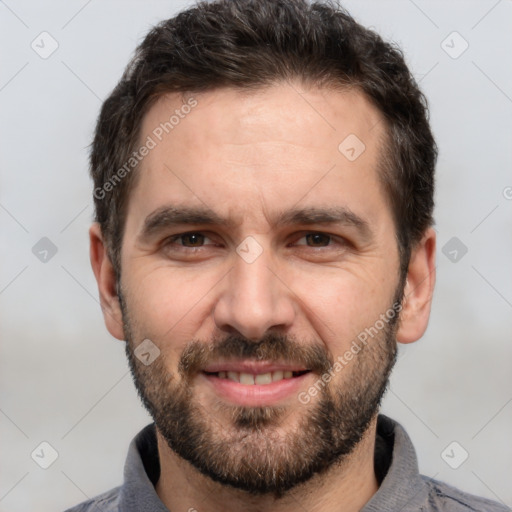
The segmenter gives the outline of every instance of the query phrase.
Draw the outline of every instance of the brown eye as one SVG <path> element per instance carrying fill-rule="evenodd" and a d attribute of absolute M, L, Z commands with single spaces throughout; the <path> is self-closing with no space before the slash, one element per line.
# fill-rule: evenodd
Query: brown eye
<path fill-rule="evenodd" d="M 305 238 L 308 246 L 317 247 L 324 247 L 329 245 L 331 241 L 331 236 L 321 233 L 312 233 L 305 235 Z"/>
<path fill-rule="evenodd" d="M 188 234 L 184 234 L 179 237 L 182 241 L 182 245 L 188 247 L 199 247 L 203 245 L 205 240 L 205 236 L 199 233 L 186 233 Z"/>

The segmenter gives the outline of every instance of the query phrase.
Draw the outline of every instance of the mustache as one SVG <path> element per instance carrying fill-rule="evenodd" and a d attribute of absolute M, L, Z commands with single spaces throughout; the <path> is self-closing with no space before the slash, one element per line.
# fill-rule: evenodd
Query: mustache
<path fill-rule="evenodd" d="M 211 363 L 220 360 L 245 360 L 276 362 L 284 362 L 301 366 L 316 373 L 321 374 L 328 372 L 334 363 L 332 356 L 325 347 L 317 343 L 299 343 L 293 338 L 282 334 L 270 333 L 257 342 L 238 335 L 230 335 L 221 339 L 215 339 L 209 342 L 197 340 L 191 341 L 184 350 L 179 361 L 178 370 L 182 377 L 187 378 L 192 376 Z"/>

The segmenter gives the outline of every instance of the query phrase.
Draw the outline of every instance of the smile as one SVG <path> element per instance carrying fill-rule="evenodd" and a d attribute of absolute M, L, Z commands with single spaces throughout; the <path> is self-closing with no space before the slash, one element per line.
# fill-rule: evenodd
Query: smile
<path fill-rule="evenodd" d="M 275 404 L 294 396 L 305 386 L 304 382 L 312 372 L 308 369 L 297 365 L 271 363 L 263 361 L 227 361 L 229 362 L 210 364 L 199 373 L 200 382 L 207 385 L 216 396 L 234 404 L 249 406 L 261 406 Z"/>
<path fill-rule="evenodd" d="M 222 379 L 228 379 L 234 382 L 237 382 L 244 385 L 266 385 L 286 379 L 290 379 L 301 375 L 308 372 L 308 370 L 298 371 L 282 370 L 275 371 L 257 374 L 233 371 L 205 372 L 206 374 Z"/>

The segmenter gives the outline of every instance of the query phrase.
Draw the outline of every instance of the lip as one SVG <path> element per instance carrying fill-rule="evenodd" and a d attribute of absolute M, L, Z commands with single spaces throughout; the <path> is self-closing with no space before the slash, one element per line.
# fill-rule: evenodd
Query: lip
<path fill-rule="evenodd" d="M 276 404 L 292 396 L 296 397 L 301 388 L 304 387 L 304 382 L 313 373 L 311 372 L 263 385 L 247 385 L 227 379 L 208 374 L 204 372 L 198 373 L 198 378 L 206 385 L 210 387 L 214 393 L 223 399 L 236 405 L 251 406 L 263 406 Z M 284 365 L 275 365 L 275 370 L 267 370 L 273 365 L 266 365 L 264 369 L 254 373 L 255 374 L 284 369 L 290 370 L 292 367 Z M 243 370 L 227 370 L 229 371 L 240 371 L 251 373 L 245 365 Z M 235 368 L 242 368 L 241 364 L 237 364 Z M 225 365 L 218 371 L 224 371 Z"/>
<path fill-rule="evenodd" d="M 214 373 L 222 371 L 232 371 L 242 373 L 248 373 L 256 375 L 280 370 L 284 371 L 288 370 L 294 372 L 307 370 L 306 367 L 298 365 L 292 365 L 285 363 L 274 363 L 262 361 L 227 361 L 223 362 L 213 363 L 203 368 L 203 372 Z"/>

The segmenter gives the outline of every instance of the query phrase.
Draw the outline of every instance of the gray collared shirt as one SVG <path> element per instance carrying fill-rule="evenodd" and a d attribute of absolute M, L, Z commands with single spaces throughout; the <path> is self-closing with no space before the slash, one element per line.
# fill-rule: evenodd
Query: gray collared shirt
<path fill-rule="evenodd" d="M 419 474 L 416 453 L 409 437 L 401 425 L 384 415 L 379 415 L 378 419 L 375 461 L 375 471 L 380 484 L 379 490 L 364 507 L 361 512 L 511 512 L 509 508 L 501 504 L 460 491 L 448 485 Z M 154 486 L 158 480 L 160 471 L 155 428 L 153 423 L 144 428 L 135 438 L 130 445 L 124 471 L 124 483 L 120 486 L 66 511 L 73 512 L 169 512 L 156 493 Z"/>

